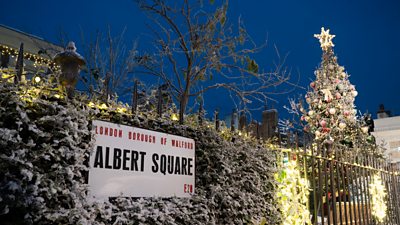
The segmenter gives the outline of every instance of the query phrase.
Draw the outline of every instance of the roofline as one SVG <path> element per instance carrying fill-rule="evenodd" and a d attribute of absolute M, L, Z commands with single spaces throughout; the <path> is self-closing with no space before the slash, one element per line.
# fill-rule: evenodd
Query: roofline
<path fill-rule="evenodd" d="M 57 44 L 51 43 L 53 42 L 48 41 L 41 37 L 31 34 L 24 32 L 15 28 L 10 27 L 6 25 L 0 23 L 0 27 L 4 27 L 5 28 L 13 31 L 27 36 L 33 38 L 46 42 L 53 45 L 57 46 L 61 48 L 65 48 L 64 47 Z"/>

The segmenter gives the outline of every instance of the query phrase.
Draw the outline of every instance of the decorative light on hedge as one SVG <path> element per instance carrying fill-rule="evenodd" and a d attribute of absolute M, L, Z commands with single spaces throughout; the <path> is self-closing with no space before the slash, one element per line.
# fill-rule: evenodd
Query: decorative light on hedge
<path fill-rule="evenodd" d="M 63 97 L 61 95 L 57 94 L 55 94 L 54 97 L 58 99 L 61 99 Z"/>
<path fill-rule="evenodd" d="M 119 107 L 115 110 L 119 113 L 126 113 L 127 111 L 127 109 L 123 107 Z"/>
<path fill-rule="evenodd" d="M 280 209 L 282 213 L 282 225 L 298 225 L 311 224 L 310 217 L 310 213 L 306 205 L 308 200 L 309 192 L 309 185 L 307 179 L 301 177 L 300 172 L 297 167 L 296 161 L 290 161 L 286 163 L 284 168 L 275 175 L 275 179 L 279 182 L 278 187 L 277 198 Z"/>
<path fill-rule="evenodd" d="M 128 112 L 129 105 L 125 105 L 109 103 L 109 104 L 98 101 L 98 102 L 89 101 L 87 104 L 87 106 L 93 109 L 98 109 L 104 111 L 114 112 L 122 114 L 127 114 Z"/>
<path fill-rule="evenodd" d="M 175 113 L 174 112 L 171 116 L 171 120 L 176 121 L 180 120 L 179 119 L 177 114 Z"/>
<path fill-rule="evenodd" d="M 11 78 L 15 77 L 13 76 L 15 75 L 4 73 L 2 73 L 2 77 L 1 78 L 9 81 L 10 82 L 11 82 Z"/>
<path fill-rule="evenodd" d="M 34 76 L 33 81 L 36 85 L 37 84 L 41 82 L 42 80 L 40 76 L 39 75 L 35 75 L 37 76 Z"/>
<path fill-rule="evenodd" d="M 90 101 L 88 104 L 89 107 L 94 108 L 95 108 L 96 105 L 92 102 Z"/>
<path fill-rule="evenodd" d="M 108 108 L 108 107 L 105 103 L 103 103 L 99 105 L 98 106 L 99 109 L 107 110 Z"/>
<path fill-rule="evenodd" d="M 378 173 L 374 175 L 373 175 L 371 184 L 369 186 L 369 190 L 371 197 L 371 203 L 372 205 L 371 212 L 373 216 L 378 222 L 382 223 L 384 220 L 387 214 L 387 206 L 385 198 L 386 198 L 387 194 L 385 186 L 384 186 L 380 177 Z"/>

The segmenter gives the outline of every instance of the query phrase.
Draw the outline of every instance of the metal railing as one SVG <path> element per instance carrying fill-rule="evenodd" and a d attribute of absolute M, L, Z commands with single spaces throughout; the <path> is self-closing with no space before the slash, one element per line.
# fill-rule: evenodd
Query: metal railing
<path fill-rule="evenodd" d="M 382 158 L 377 158 L 373 153 L 361 153 L 364 151 L 350 148 L 327 149 L 326 146 L 307 145 L 305 141 L 301 142 L 302 147 L 299 147 L 299 139 L 297 135 L 289 135 L 283 142 L 280 138 L 280 142 L 285 144 L 291 151 L 287 153 L 289 158 L 296 159 L 304 177 L 308 179 L 310 184 L 309 209 L 310 211 L 312 224 L 316 224 L 329 225 L 333 224 L 348 225 L 368 225 L 373 224 L 400 225 L 400 174 L 398 169 L 392 164 Z M 384 221 L 379 223 L 372 213 L 372 206 L 370 190 L 373 175 L 379 175 L 386 190 L 387 213 Z M 358 152 L 358 154 L 354 154 L 349 157 L 348 151 Z"/>

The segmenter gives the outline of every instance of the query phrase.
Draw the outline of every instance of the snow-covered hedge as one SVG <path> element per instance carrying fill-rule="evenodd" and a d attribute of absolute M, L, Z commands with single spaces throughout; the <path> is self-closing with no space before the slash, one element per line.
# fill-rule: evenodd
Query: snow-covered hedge
<path fill-rule="evenodd" d="M 91 135 L 88 125 L 87 117 L 89 112 L 84 104 L 79 102 L 68 104 L 63 100 L 58 99 L 34 87 L 24 86 L 17 88 L 11 84 L 2 82 L 0 86 L 0 191 L 0 210 L 1 214 L 0 222 L 8 224 L 25 224 L 34 223 L 49 224 L 77 224 L 86 215 L 82 215 L 85 198 L 86 188 L 83 173 L 88 169 L 84 165 L 85 157 L 90 149 Z M 50 99 L 45 99 L 47 95 Z"/>
<path fill-rule="evenodd" d="M 0 222 L 8 224 L 180 224 L 246 224 L 266 218 L 267 224 L 277 224 L 280 218 L 275 201 L 275 193 L 276 183 L 273 176 L 276 171 L 276 154 L 256 144 L 244 141 L 240 136 L 227 140 L 211 128 L 204 126 L 195 127 L 188 125 L 182 126 L 164 119 L 156 120 L 147 118 L 146 113 L 138 117 L 114 112 L 110 109 L 99 110 L 88 107 L 88 102 L 81 100 L 66 101 L 50 91 L 36 90 L 31 87 L 22 87 L 18 89 L 12 84 L 0 83 Z M 86 203 L 85 173 L 88 169 L 85 162 L 92 146 L 89 120 L 94 118 L 107 119 L 111 121 L 153 130 L 180 135 L 195 139 L 196 143 L 196 192 L 192 198 L 116 198 L 104 203 Z"/>
<path fill-rule="evenodd" d="M 239 136 L 234 143 L 221 138 L 213 129 L 193 129 L 189 127 L 180 127 L 173 124 L 152 121 L 153 128 L 157 127 L 159 131 L 167 132 L 192 138 L 196 141 L 196 195 L 189 199 L 180 198 L 158 199 L 149 198 L 136 200 L 126 199 L 119 199 L 113 204 L 121 209 L 128 208 L 134 208 L 122 217 L 127 221 L 136 221 L 146 224 L 243 224 L 266 217 L 268 224 L 275 224 L 279 218 L 274 197 L 276 184 L 273 177 L 275 170 L 275 157 L 273 153 L 264 149 L 252 146 L 245 142 L 240 141 Z M 143 128 L 147 122 L 143 120 Z"/>

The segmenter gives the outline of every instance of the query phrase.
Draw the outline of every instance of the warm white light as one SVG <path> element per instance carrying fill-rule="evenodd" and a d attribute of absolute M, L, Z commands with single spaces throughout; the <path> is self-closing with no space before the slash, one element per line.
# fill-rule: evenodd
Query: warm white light
<path fill-rule="evenodd" d="M 321 33 L 319 34 L 315 34 L 314 37 L 318 39 L 319 39 L 320 44 L 323 51 L 328 51 L 328 49 L 334 46 L 332 39 L 336 36 L 334 35 L 329 34 L 330 30 L 329 29 L 325 30 L 323 26 L 321 29 Z"/>
<path fill-rule="evenodd" d="M 92 108 L 96 107 L 94 106 L 96 105 L 92 102 L 89 102 L 88 106 Z"/>
<path fill-rule="evenodd" d="M 372 215 L 381 223 L 383 222 L 387 214 L 387 204 L 385 199 L 387 194 L 386 189 L 379 175 L 380 174 L 375 174 L 372 178 L 372 182 L 369 186 L 369 190 L 371 197 L 372 208 L 371 206 Z"/>
<path fill-rule="evenodd" d="M 99 110 L 100 109 L 104 109 L 104 110 L 108 109 L 108 106 L 104 103 L 100 104 L 102 105 L 98 105 Z"/>
<path fill-rule="evenodd" d="M 41 82 L 41 80 L 40 76 L 35 76 L 34 78 L 34 82 L 37 83 Z"/>
<path fill-rule="evenodd" d="M 119 113 L 126 113 L 127 111 L 127 109 L 122 107 L 118 107 L 116 111 Z"/>
<path fill-rule="evenodd" d="M 274 175 L 276 181 L 278 181 L 277 201 L 283 214 L 283 219 L 282 224 L 286 225 L 301 224 L 311 224 L 310 217 L 310 213 L 307 207 L 307 203 L 309 195 L 309 184 L 308 179 L 302 178 L 296 161 L 291 161 L 287 158 L 283 160 L 285 160 L 285 166 L 279 172 Z"/>
<path fill-rule="evenodd" d="M 177 113 L 176 115 L 175 113 L 171 115 L 171 120 L 175 121 L 179 120 L 178 115 L 177 117 Z"/>
<path fill-rule="evenodd" d="M 369 129 L 369 127 L 367 126 L 362 127 L 361 129 L 363 133 L 367 133 Z"/>

